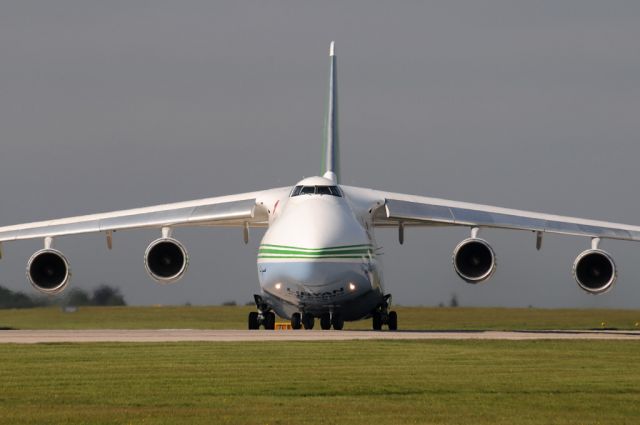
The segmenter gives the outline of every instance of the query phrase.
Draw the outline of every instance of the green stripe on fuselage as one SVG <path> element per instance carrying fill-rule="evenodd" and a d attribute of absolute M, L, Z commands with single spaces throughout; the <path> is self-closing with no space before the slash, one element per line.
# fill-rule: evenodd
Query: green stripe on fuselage
<path fill-rule="evenodd" d="M 353 255 L 337 256 L 333 255 L 329 256 L 304 255 L 281 255 L 283 256 L 275 255 L 270 255 L 258 255 L 258 259 L 308 259 L 312 260 L 323 259 L 363 259 L 367 257 L 364 255 L 356 256 L 358 255 Z"/>
<path fill-rule="evenodd" d="M 306 248 L 293 246 L 283 245 L 266 244 L 262 244 L 259 248 L 267 248 L 284 249 L 288 249 L 292 250 L 309 252 L 326 251 L 333 251 L 340 250 L 361 248 L 362 249 L 372 248 L 374 247 L 370 244 L 348 245 L 331 247 L 315 248 Z"/>
<path fill-rule="evenodd" d="M 359 259 L 375 257 L 375 253 L 372 244 L 347 245 L 321 248 L 306 248 L 284 245 L 264 244 L 259 247 L 258 259 Z"/>
<path fill-rule="evenodd" d="M 373 255 L 373 251 L 370 249 L 351 249 L 336 251 L 332 250 L 312 251 L 314 252 L 289 249 L 279 249 L 261 248 L 259 250 L 259 254 L 280 254 L 284 255 L 288 254 L 295 255 L 310 255 L 314 256 L 329 255 L 355 254 L 364 255 Z"/>

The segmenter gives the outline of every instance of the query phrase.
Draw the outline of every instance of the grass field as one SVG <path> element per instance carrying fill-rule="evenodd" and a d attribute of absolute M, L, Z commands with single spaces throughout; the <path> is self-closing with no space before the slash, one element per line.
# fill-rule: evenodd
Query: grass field
<path fill-rule="evenodd" d="M 335 341 L 320 342 L 40 344 L 32 345 L 0 344 L 0 424 L 84 423 L 237 424 L 515 424 L 637 424 L 640 417 L 640 341 Z M 209 329 L 244 329 L 250 307 L 87 307 L 68 314 L 56 308 L 0 311 L 0 327 L 17 329 L 184 328 Z M 637 329 L 640 311 L 399 307 L 400 326 L 404 329 L 586 329 L 601 328 Z M 346 329 L 369 328 L 370 321 L 347 324 Z"/>
<path fill-rule="evenodd" d="M 354 341 L 342 342 L 127 344 L 68 344 L 0 345 L 0 423 L 57 424 L 113 423 L 206 424 L 529 424 L 637 424 L 640 416 L 640 342 L 577 341 Z"/>
<path fill-rule="evenodd" d="M 161 328 L 222 329 L 245 329 L 247 325 L 247 314 L 253 307 L 82 307 L 75 313 L 64 313 L 58 308 L 46 308 L 11 310 L 0 310 L 0 328 L 25 329 L 148 329 Z M 427 330 L 459 329 L 464 330 L 563 329 L 593 329 L 597 328 L 640 329 L 640 310 L 560 309 L 449 308 L 397 307 L 400 329 Z M 345 329 L 369 329 L 371 325 L 370 319 L 361 322 L 345 323 Z"/>

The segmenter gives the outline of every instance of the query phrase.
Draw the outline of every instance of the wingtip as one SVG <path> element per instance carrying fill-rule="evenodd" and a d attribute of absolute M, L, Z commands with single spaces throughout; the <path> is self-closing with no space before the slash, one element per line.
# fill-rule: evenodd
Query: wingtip
<path fill-rule="evenodd" d="M 330 46 L 330 56 L 335 56 L 335 41 L 331 41 Z"/>

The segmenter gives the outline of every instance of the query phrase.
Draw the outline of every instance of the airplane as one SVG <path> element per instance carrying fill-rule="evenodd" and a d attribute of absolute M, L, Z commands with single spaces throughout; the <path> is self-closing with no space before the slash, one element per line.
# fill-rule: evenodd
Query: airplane
<path fill-rule="evenodd" d="M 290 321 L 292 329 L 312 329 L 317 318 L 323 330 L 342 330 L 345 321 L 371 319 L 373 330 L 398 330 L 398 315 L 391 308 L 391 295 L 385 291 L 378 243 L 375 237 L 375 228 L 396 228 L 400 245 L 404 242 L 405 229 L 418 226 L 463 226 L 469 229 L 469 236 L 454 248 L 452 256 L 453 268 L 460 278 L 471 284 L 478 284 L 490 278 L 496 270 L 496 255 L 491 245 L 479 236 L 480 229 L 497 228 L 531 231 L 536 234 L 536 247 L 540 250 L 544 233 L 589 237 L 592 245 L 575 258 L 572 273 L 579 287 L 590 294 L 601 294 L 610 290 L 617 279 L 617 268 L 611 255 L 599 247 L 603 239 L 640 241 L 640 227 L 636 226 L 540 213 L 408 194 L 395 193 L 340 184 L 340 167 L 335 43 L 330 43 L 329 84 L 323 143 L 322 175 L 306 178 L 291 186 L 238 194 L 125 210 L 0 227 L 0 259 L 2 242 L 36 238 L 43 240 L 44 246 L 30 257 L 27 264 L 27 278 L 36 290 L 46 294 L 58 294 L 68 286 L 71 276 L 70 264 L 62 252 L 53 248 L 54 238 L 85 233 L 103 233 L 108 247 L 112 248 L 113 232 L 131 229 L 152 228 L 160 230 L 160 237 L 149 244 L 144 254 L 144 265 L 151 278 L 161 284 L 175 283 L 184 275 L 188 267 L 189 257 L 185 246 L 173 236 L 176 229 L 186 226 L 220 226 L 242 228 L 245 244 L 249 239 L 249 228 L 267 228 L 256 255 L 260 292 L 254 296 L 256 310 L 248 314 L 248 329 L 274 329 L 277 315 Z"/>

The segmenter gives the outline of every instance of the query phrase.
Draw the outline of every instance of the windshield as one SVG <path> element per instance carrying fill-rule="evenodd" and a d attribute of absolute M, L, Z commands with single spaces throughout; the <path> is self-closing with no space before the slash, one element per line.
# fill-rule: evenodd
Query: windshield
<path fill-rule="evenodd" d="M 341 193 L 337 186 L 301 186 L 299 185 L 294 188 L 291 194 L 291 197 L 308 194 L 328 195 L 332 196 L 341 197 Z"/>

